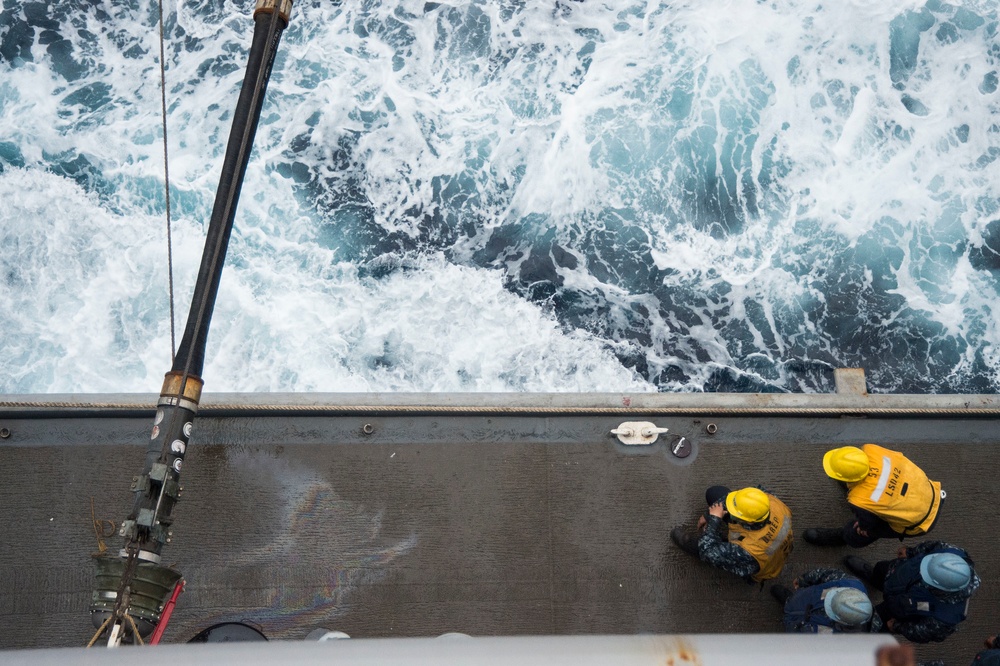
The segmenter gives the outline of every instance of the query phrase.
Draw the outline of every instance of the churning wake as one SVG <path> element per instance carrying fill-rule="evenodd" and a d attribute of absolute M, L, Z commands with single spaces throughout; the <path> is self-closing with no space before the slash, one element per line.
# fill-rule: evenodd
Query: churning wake
<path fill-rule="evenodd" d="M 1000 334 L 996 314 L 1000 260 L 1000 43 L 996 2 L 680 2 L 516 0 L 297 2 L 276 62 L 242 196 L 212 327 L 204 375 L 208 391 L 827 391 L 836 367 L 866 367 L 870 390 L 882 392 L 996 392 L 1000 387 Z M 108 3 L 2 1 L 0 16 L 0 382 L 0 392 L 157 391 L 169 365 L 171 346 L 159 80 L 158 5 L 149 1 Z M 251 34 L 253 0 L 164 1 L 176 326 L 182 331 Z"/>

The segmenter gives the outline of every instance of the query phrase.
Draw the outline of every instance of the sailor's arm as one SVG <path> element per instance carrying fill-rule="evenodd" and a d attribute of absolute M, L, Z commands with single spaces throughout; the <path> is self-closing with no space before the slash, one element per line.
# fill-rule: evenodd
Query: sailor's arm
<path fill-rule="evenodd" d="M 886 527 L 886 522 L 881 518 L 875 514 L 867 510 L 852 505 L 851 508 L 856 520 L 856 529 L 866 534 L 878 533 L 880 529 Z"/>
<path fill-rule="evenodd" d="M 799 589 L 832 581 L 842 580 L 850 576 L 841 570 L 828 568 L 818 568 L 806 572 L 802 574 L 796 579 Z"/>
<path fill-rule="evenodd" d="M 944 548 L 958 548 L 942 541 L 931 540 L 921 542 L 913 546 L 907 546 L 905 549 L 906 553 L 906 557 L 919 557 Z M 904 550 L 901 546 L 900 551 Z"/>
<path fill-rule="evenodd" d="M 708 516 L 706 527 L 698 542 L 700 559 L 714 566 L 744 578 L 748 578 L 759 572 L 759 565 L 755 558 L 743 548 L 729 542 L 726 537 L 724 520 L 720 517 L 713 514 Z"/>
<path fill-rule="evenodd" d="M 926 617 L 913 621 L 898 620 L 894 619 L 889 620 L 889 630 L 893 633 L 901 635 L 915 643 L 940 642 L 946 638 L 954 632 L 954 627 L 950 626 L 930 617 Z"/>

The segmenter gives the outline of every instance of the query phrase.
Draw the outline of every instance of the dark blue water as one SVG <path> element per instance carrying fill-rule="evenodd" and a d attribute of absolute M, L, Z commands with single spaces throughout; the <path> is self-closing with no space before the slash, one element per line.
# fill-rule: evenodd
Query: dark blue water
<path fill-rule="evenodd" d="M 997 272 L 1000 262 L 1000 143 L 996 3 L 885 2 L 873 8 L 733 0 L 722 10 L 699 3 L 482 2 L 298 2 L 275 66 L 213 325 L 205 377 L 209 390 L 285 391 L 829 391 L 836 367 L 865 367 L 872 392 L 996 392 L 998 383 Z M 157 5 L 149 3 L 6 2 L 0 15 L 0 357 L 0 392 L 154 391 L 169 365 L 170 333 L 160 116 Z M 182 328 L 252 28 L 252 1 L 166 4 L 167 99 L 178 329 Z"/>

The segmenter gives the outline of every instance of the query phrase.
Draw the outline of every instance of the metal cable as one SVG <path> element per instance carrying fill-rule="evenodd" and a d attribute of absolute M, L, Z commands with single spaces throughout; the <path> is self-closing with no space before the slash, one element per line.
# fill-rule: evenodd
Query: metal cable
<path fill-rule="evenodd" d="M 174 297 L 172 265 L 172 248 L 170 186 L 169 169 L 165 72 L 164 22 L 163 0 L 159 0 L 159 35 L 161 94 L 161 112 L 163 139 L 163 152 L 165 183 L 166 222 L 168 263 L 168 282 L 170 317 L 171 347 L 171 363 L 173 363 L 176 353 L 175 330 Z"/>

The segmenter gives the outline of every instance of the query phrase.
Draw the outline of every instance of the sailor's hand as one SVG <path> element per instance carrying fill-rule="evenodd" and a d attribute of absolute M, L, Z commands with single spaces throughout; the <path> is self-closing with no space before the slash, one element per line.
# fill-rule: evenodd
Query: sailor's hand
<path fill-rule="evenodd" d="M 901 559 L 905 559 L 908 557 L 907 546 L 900 546 L 897 552 L 897 558 Z"/>
<path fill-rule="evenodd" d="M 698 518 L 697 529 L 702 532 L 707 526 L 707 518 L 703 515 Z"/>
<path fill-rule="evenodd" d="M 709 513 L 714 516 L 721 518 L 725 517 L 726 511 L 724 506 L 722 502 L 711 505 L 709 508 Z"/>
<path fill-rule="evenodd" d="M 892 644 L 891 646 L 885 645 L 879 648 L 876 653 L 876 666 L 910 666 L 917 663 L 913 645 L 908 645 Z"/>
<path fill-rule="evenodd" d="M 800 586 L 799 579 L 795 578 L 792 583 L 792 585 L 793 589 L 798 590 Z"/>
<path fill-rule="evenodd" d="M 890 619 L 886 622 L 886 626 L 890 632 L 894 631 L 895 629 L 895 619 Z"/>
<path fill-rule="evenodd" d="M 854 526 L 856 533 L 860 535 L 860 536 L 867 537 L 869 536 L 866 530 L 862 529 L 857 521 L 855 521 Z"/>

